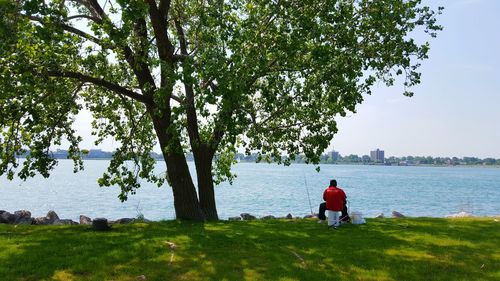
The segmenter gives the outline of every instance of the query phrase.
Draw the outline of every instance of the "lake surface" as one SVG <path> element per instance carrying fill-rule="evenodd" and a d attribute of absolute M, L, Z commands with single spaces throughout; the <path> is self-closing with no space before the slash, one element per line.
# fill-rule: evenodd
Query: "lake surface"
<path fill-rule="evenodd" d="M 245 212 L 260 216 L 269 215 L 284 216 L 290 213 L 295 216 L 303 216 L 317 211 L 318 204 L 322 202 L 322 192 L 328 186 L 330 178 L 336 178 L 340 187 L 347 193 L 350 209 L 362 212 L 367 217 L 372 217 L 382 213 L 389 217 L 392 210 L 396 210 L 408 216 L 418 216 L 441 217 L 461 211 L 466 211 L 478 216 L 500 215 L 500 168 L 452 167 L 414 167 L 343 165 L 321 165 L 321 172 L 316 172 L 313 165 L 297 164 L 286 167 L 273 164 L 239 163 L 232 168 L 238 176 L 232 185 L 225 183 L 216 187 L 216 197 L 219 216 L 224 219 Z M 25 182 L 17 179 L 9 181 L 4 177 L 0 178 L 0 209 L 12 212 L 21 209 L 30 210 L 34 217 L 44 216 L 50 210 L 55 210 L 60 217 L 78 221 L 79 215 L 83 214 L 92 218 L 99 217 L 114 219 L 125 217 L 135 217 L 140 213 L 150 220 L 171 219 L 175 218 L 171 188 L 166 185 L 160 188 L 146 183 L 124 203 L 117 198 L 119 187 L 99 187 L 96 181 L 110 162 L 103 160 L 85 160 L 85 171 L 74 174 L 71 160 L 61 160 L 49 179 L 38 176 Z M 157 174 L 163 174 L 165 169 L 164 162 L 157 162 Z M 192 171 L 194 164 L 190 163 Z"/>

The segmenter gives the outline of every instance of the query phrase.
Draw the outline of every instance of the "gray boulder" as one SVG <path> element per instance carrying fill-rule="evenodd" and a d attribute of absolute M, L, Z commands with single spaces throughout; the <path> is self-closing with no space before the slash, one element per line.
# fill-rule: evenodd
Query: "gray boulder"
<path fill-rule="evenodd" d="M 380 213 L 380 214 L 375 217 L 375 218 L 380 219 L 381 218 L 385 218 L 384 214 L 382 213 Z"/>
<path fill-rule="evenodd" d="M 53 222 L 54 225 L 77 225 L 78 223 L 70 219 L 61 219 Z"/>
<path fill-rule="evenodd" d="M 272 215 L 267 215 L 269 216 L 265 216 L 260 219 L 264 220 L 269 220 L 276 219 L 276 217 Z"/>
<path fill-rule="evenodd" d="M 22 217 L 18 219 L 15 223 L 17 224 L 30 225 L 34 224 L 35 219 L 30 217 Z"/>
<path fill-rule="evenodd" d="M 46 216 L 47 220 L 52 224 L 57 221 L 60 220 L 60 219 L 56 213 L 56 212 L 52 210 L 48 212 Z"/>
<path fill-rule="evenodd" d="M 231 221 L 239 221 L 243 219 L 240 217 L 229 217 L 228 220 Z"/>
<path fill-rule="evenodd" d="M 292 214 L 289 213 L 285 218 L 288 219 L 292 219 L 293 218 Z"/>
<path fill-rule="evenodd" d="M 15 215 L 19 216 L 19 218 L 30 218 L 31 216 L 31 212 L 26 210 L 19 210 L 14 212 Z"/>
<path fill-rule="evenodd" d="M 108 224 L 108 220 L 105 218 L 95 218 L 92 222 L 92 228 L 95 230 L 100 231 L 104 231 L 110 229 L 109 225 Z"/>
<path fill-rule="evenodd" d="M 79 219 L 79 223 L 83 225 L 88 225 L 92 224 L 92 219 L 89 217 L 82 215 L 80 215 Z"/>
<path fill-rule="evenodd" d="M 41 225 L 45 225 L 60 224 L 59 222 L 60 220 L 58 216 L 53 210 L 49 211 L 45 217 L 41 217 L 35 218 L 34 223 L 32 224 Z"/>
<path fill-rule="evenodd" d="M 244 213 L 240 214 L 240 215 L 243 220 L 252 220 L 256 219 L 256 217 L 248 213 Z"/>
<path fill-rule="evenodd" d="M 4 212 L 0 214 L 0 223 L 9 224 L 14 224 L 18 219 L 20 217 L 14 214 L 9 213 L 11 212 L 4 211 Z"/>
<path fill-rule="evenodd" d="M 26 210 L 19 210 L 14 212 L 14 215 L 17 216 L 15 223 L 16 224 L 26 224 L 30 225 L 33 224 L 34 219 L 32 218 L 31 217 L 31 212 Z"/>
<path fill-rule="evenodd" d="M 392 216 L 395 218 L 404 218 L 405 216 L 399 212 L 395 211 L 392 211 Z"/>
<path fill-rule="evenodd" d="M 128 224 L 136 222 L 134 218 L 121 218 L 115 221 L 114 222 L 114 223 L 119 224 Z"/>
<path fill-rule="evenodd" d="M 3 210 L 1 211 L 0 212 L 0 223 L 6 224 L 8 222 L 6 218 L 7 218 L 7 215 L 4 215 L 4 214 L 9 212 Z"/>
<path fill-rule="evenodd" d="M 36 219 L 35 217 L 33 224 L 38 225 L 48 225 L 52 223 L 53 222 L 49 221 L 46 217 L 37 217 Z"/>

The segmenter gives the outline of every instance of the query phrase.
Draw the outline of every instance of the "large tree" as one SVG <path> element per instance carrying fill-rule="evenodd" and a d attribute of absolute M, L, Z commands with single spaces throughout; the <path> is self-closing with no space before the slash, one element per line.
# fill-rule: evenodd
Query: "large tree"
<path fill-rule="evenodd" d="M 139 187 L 141 179 L 161 185 L 166 179 L 172 188 L 177 219 L 218 219 L 213 183 L 233 178 L 230 169 L 234 153 L 239 147 L 280 162 L 283 152 L 293 159 L 294 155 L 303 154 L 309 162 L 316 163 L 337 131 L 335 119 L 355 109 L 376 82 L 381 81 L 388 85 L 398 82 L 404 84 L 406 96 L 413 94 L 407 89 L 420 82 L 419 62 L 427 58 L 429 47 L 425 40 L 418 42 L 411 38 L 422 32 L 432 37 L 442 28 L 435 23 L 436 12 L 414 0 L 116 0 L 24 0 L 10 1 L 0 0 L 0 131 L 0 173 L 12 178 L 17 175 L 24 179 L 39 173 L 46 177 L 57 162 L 51 156 L 49 148 L 67 143 L 77 171 L 82 168 L 80 137 L 72 124 L 80 111 L 86 109 L 93 113 L 93 126 L 97 144 L 110 136 L 120 144 L 99 183 L 106 186 L 117 185 L 121 187 L 120 199 L 124 200 Z M 155 162 L 149 154 L 158 142 L 166 164 L 166 175 L 153 174 Z M 185 152 L 193 152 L 198 186 L 194 185 L 185 157 Z M 22 162 L 16 156 L 26 151 L 30 154 Z"/>

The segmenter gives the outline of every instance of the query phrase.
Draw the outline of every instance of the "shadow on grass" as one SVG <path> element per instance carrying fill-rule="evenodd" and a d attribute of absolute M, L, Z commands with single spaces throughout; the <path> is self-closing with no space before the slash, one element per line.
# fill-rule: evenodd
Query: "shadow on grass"
<path fill-rule="evenodd" d="M 367 225 L 346 225 L 338 230 L 329 230 L 323 225 L 318 225 L 315 220 L 285 220 L 199 223 L 174 221 L 118 226 L 107 232 L 95 232 L 83 226 L 49 227 L 24 227 L 0 226 L 0 276 L 7 278 L 1 280 L 135 280 L 136 276 L 145 275 L 148 280 L 497 280 L 500 275 L 500 225 L 492 220 L 396 219 L 369 220 Z M 178 247 L 173 251 L 166 242 L 173 242 Z"/>

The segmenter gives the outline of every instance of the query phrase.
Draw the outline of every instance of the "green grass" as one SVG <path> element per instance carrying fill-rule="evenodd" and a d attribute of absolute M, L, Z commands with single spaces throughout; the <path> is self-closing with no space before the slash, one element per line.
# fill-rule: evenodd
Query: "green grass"
<path fill-rule="evenodd" d="M 294 220 L 284 220 L 195 223 L 174 221 L 114 226 L 109 232 L 94 232 L 86 226 L 24 226 L 0 225 L 0 280 L 135 280 L 138 275 L 145 275 L 148 280 L 372 280 L 500 280 L 500 222 L 492 218 L 470 219 L 447 219 L 414 218 L 410 219 L 369 219 L 366 225 L 346 225 L 338 230 L 329 230 L 312 219 Z M 178 247 L 173 251 L 166 242 L 173 242 Z"/>

